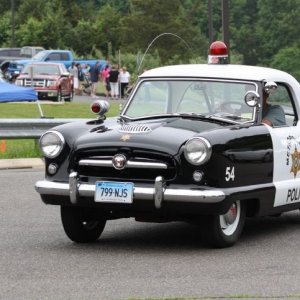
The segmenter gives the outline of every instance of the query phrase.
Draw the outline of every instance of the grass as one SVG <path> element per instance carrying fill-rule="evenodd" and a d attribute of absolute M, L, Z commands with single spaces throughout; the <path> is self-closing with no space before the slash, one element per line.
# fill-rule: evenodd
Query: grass
<path fill-rule="evenodd" d="M 95 115 L 91 112 L 90 108 L 90 104 L 81 103 L 65 102 L 67 103 L 43 104 L 42 102 L 41 106 L 43 113 L 45 117 L 56 118 L 95 118 Z M 36 103 L 2 103 L 0 107 L 0 118 L 40 118 L 40 115 L 38 107 Z M 117 103 L 112 103 L 110 110 L 107 114 L 107 117 L 116 116 L 119 112 L 119 107 Z"/>
<path fill-rule="evenodd" d="M 95 114 L 92 113 L 90 109 L 90 104 L 67 102 L 68 103 L 43 104 L 41 101 L 41 106 L 44 116 L 51 118 L 84 118 L 91 119 L 95 118 Z M 27 158 L 42 157 L 36 140 L 27 140 L 15 139 L 13 140 L 0 140 L 0 159 L 23 158 Z M 38 107 L 36 103 L 2 103 L 0 106 L 0 118 L 40 118 L 40 115 Z M 112 103 L 109 111 L 105 116 L 110 117 L 117 116 L 119 112 L 119 103 Z"/>

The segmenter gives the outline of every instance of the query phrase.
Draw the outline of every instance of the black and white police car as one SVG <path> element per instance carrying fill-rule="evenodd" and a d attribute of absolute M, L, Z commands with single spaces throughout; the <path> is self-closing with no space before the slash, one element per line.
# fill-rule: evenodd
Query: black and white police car
<path fill-rule="evenodd" d="M 100 116 L 95 120 L 65 124 L 54 128 L 42 135 L 40 145 L 46 164 L 45 179 L 36 182 L 35 187 L 45 204 L 60 205 L 62 223 L 67 236 L 73 241 L 80 243 L 97 241 L 103 231 L 107 220 L 132 217 L 139 221 L 184 221 L 198 224 L 212 246 L 227 247 L 236 243 L 242 231 L 246 217 L 273 215 L 300 208 L 300 127 L 299 122 L 300 84 L 291 75 L 278 70 L 260 67 L 226 64 L 226 45 L 221 42 L 214 42 L 210 49 L 209 65 L 177 65 L 158 68 L 147 71 L 141 75 L 119 117 L 106 119 L 104 115 L 110 105 L 104 101 L 95 101 L 90 108 Z M 286 125 L 270 126 L 262 123 L 263 93 L 268 93 L 268 104 L 281 106 L 285 113 Z"/>

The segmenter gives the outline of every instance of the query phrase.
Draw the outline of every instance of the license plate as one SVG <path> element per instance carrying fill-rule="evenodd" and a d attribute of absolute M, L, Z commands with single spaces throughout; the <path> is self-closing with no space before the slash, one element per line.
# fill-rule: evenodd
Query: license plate
<path fill-rule="evenodd" d="M 127 182 L 106 182 L 98 181 L 96 183 L 95 198 L 95 202 L 100 202 L 121 203 L 132 203 L 133 195 L 133 191 L 134 187 L 133 183 Z"/>

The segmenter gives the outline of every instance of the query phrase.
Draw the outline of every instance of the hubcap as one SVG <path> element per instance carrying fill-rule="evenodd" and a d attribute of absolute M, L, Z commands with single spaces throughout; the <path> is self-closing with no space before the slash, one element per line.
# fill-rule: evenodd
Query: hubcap
<path fill-rule="evenodd" d="M 236 230 L 238 226 L 240 218 L 241 208 L 240 200 L 236 202 L 234 202 L 227 212 L 223 215 L 220 215 L 220 225 L 222 230 L 224 234 L 229 236 L 233 234 Z"/>

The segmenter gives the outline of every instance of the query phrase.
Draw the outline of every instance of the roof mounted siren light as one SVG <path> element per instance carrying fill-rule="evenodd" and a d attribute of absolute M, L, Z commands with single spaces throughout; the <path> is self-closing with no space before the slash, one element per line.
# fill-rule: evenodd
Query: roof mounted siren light
<path fill-rule="evenodd" d="M 227 47 L 225 43 L 221 41 L 216 41 L 212 43 L 209 50 L 208 60 L 208 64 L 228 64 L 229 62 L 228 51 Z"/>

